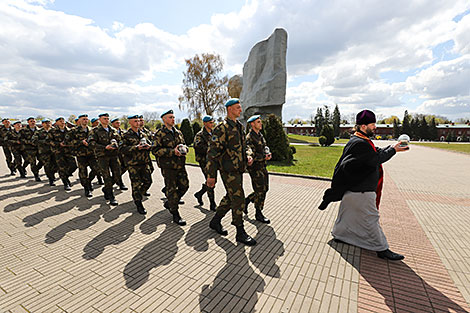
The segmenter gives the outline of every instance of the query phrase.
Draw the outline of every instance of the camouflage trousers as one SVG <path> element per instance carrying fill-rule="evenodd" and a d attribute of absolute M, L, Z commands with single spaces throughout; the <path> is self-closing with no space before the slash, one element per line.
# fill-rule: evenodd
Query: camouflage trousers
<path fill-rule="evenodd" d="M 23 169 L 23 154 L 21 150 L 17 149 L 18 150 L 12 150 L 12 152 L 14 159 L 13 164 L 14 162 L 15 168 L 17 170 L 21 173 Z"/>
<path fill-rule="evenodd" d="M 104 182 L 104 186 L 103 191 L 111 192 L 114 184 L 115 180 L 116 179 L 121 177 L 121 166 L 118 157 L 114 156 L 115 157 L 99 157 L 97 160 L 100 169 L 100 173 L 103 178 Z"/>
<path fill-rule="evenodd" d="M 267 191 L 269 190 L 269 178 L 267 169 L 265 167 L 255 170 L 249 170 L 249 174 L 251 178 L 252 185 L 253 191 L 247 198 L 252 202 L 253 202 L 256 209 L 263 210 Z"/>
<path fill-rule="evenodd" d="M 179 169 L 170 169 L 162 168 L 161 171 L 164 178 L 165 188 L 165 193 L 168 203 L 171 213 L 178 210 L 178 203 L 183 196 L 189 188 L 189 182 L 187 173 L 185 168 Z"/>
<path fill-rule="evenodd" d="M 29 165 L 30 165 L 31 170 L 34 175 L 38 175 L 39 171 L 43 165 L 42 161 L 37 162 L 37 150 L 24 150 L 23 155 L 23 156 L 25 160 L 25 164 L 23 164 L 24 169 L 25 168 Z"/>
<path fill-rule="evenodd" d="M 77 168 L 77 165 L 74 157 L 71 155 L 60 153 L 55 153 L 55 157 L 57 165 L 59 176 L 62 180 L 66 179 L 74 173 Z"/>
<path fill-rule="evenodd" d="M 141 201 L 143 194 L 147 192 L 150 187 L 152 183 L 151 171 L 148 164 L 141 165 L 132 165 L 128 166 L 129 176 L 131 181 L 132 195 L 134 201 Z"/>
<path fill-rule="evenodd" d="M 13 160 L 13 155 L 11 149 L 7 146 L 3 146 L 3 149 L 7 165 L 11 172 L 15 170 L 15 164 Z"/>
<path fill-rule="evenodd" d="M 238 172 L 230 172 L 220 171 L 223 183 L 226 190 L 226 195 L 222 199 L 216 210 L 216 214 L 221 217 L 225 216 L 230 209 L 232 212 L 232 225 L 237 226 L 243 226 L 243 221 L 242 217 L 245 204 L 245 197 L 243 187 L 243 174 Z"/>
<path fill-rule="evenodd" d="M 94 155 L 91 155 L 87 156 L 76 156 L 78 165 L 79 175 L 80 182 L 83 187 L 88 187 L 91 185 L 91 181 L 94 177 L 100 170 L 96 159 Z M 91 170 L 90 172 L 90 176 L 88 176 L 88 168 L 89 166 Z"/>
<path fill-rule="evenodd" d="M 203 182 L 201 190 L 198 192 L 202 195 L 207 192 L 208 197 L 212 202 L 215 199 L 214 188 L 210 188 L 204 183 Z M 199 162 L 200 167 L 206 180 L 207 180 L 207 170 L 206 168 L 207 162 Z M 217 177 L 216 178 L 217 180 Z"/>
<path fill-rule="evenodd" d="M 128 169 L 127 163 L 123 154 L 119 153 L 118 156 L 119 161 L 120 165 L 120 175 L 118 176 L 114 176 L 113 174 L 114 183 L 116 184 L 120 184 L 122 181 L 122 177 Z"/>
<path fill-rule="evenodd" d="M 44 169 L 46 176 L 50 179 L 54 177 L 55 173 L 58 169 L 54 154 L 51 151 L 50 153 L 46 153 L 38 154 L 38 160 L 44 165 Z"/>

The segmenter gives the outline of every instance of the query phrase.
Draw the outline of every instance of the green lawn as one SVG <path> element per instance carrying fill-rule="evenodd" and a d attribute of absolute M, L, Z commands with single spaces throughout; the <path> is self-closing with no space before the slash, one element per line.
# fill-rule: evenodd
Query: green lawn
<path fill-rule="evenodd" d="M 288 134 L 288 138 L 290 143 L 314 143 L 318 144 L 319 142 L 318 137 L 308 136 L 304 135 Z M 348 139 L 339 139 L 334 141 L 336 142 L 334 143 L 347 143 L 348 141 Z"/>
<path fill-rule="evenodd" d="M 289 173 L 324 177 L 331 178 L 333 174 L 334 168 L 342 153 L 344 147 L 337 146 L 327 147 L 304 145 L 295 146 L 297 151 L 294 157 L 294 164 L 290 165 L 280 162 L 268 162 L 268 171 L 274 172 Z M 186 162 L 196 164 L 193 146 L 190 147 Z M 152 153 L 152 158 L 154 158 Z"/>
<path fill-rule="evenodd" d="M 417 143 L 413 142 L 412 144 L 414 145 L 418 145 L 428 147 L 442 149 L 454 151 L 463 153 L 470 154 L 470 143 Z"/>

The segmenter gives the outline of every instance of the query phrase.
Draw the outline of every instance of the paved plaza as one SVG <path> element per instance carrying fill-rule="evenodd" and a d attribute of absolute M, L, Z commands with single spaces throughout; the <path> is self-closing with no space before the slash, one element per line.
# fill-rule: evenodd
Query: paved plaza
<path fill-rule="evenodd" d="M 0 312 L 470 312 L 470 155 L 413 146 L 409 152 L 398 154 L 385 165 L 385 188 L 380 211 L 382 225 L 392 250 L 405 255 L 405 261 L 391 262 L 377 258 L 375 253 L 332 241 L 330 233 L 340 204 L 335 202 L 324 211 L 316 209 L 329 182 L 296 177 L 270 176 L 270 187 L 265 206 L 265 215 L 273 221 L 268 226 L 255 221 L 253 204 L 245 221 L 246 229 L 259 243 L 252 248 L 236 243 L 230 213 L 222 221 L 229 234 L 224 238 L 207 227 L 214 213 L 208 210 L 209 200 L 200 208 L 193 196 L 204 181 L 199 167 L 187 166 L 191 186 L 179 211 L 189 224 L 181 227 L 171 223 L 171 214 L 163 208 L 161 189 L 164 183 L 158 168 L 154 173 L 150 197 L 143 202 L 149 214 L 143 216 L 136 213 L 130 191 L 115 191 L 119 205 L 113 208 L 105 203 L 99 186 L 95 185 L 94 197 L 86 199 L 75 172 L 72 191 L 66 193 L 58 180 L 57 187 L 49 187 L 43 174 L 43 182 L 35 182 L 29 169 L 28 180 L 9 176 L 2 152 L 0 158 Z M 215 190 L 217 201 L 223 196 L 224 190 L 220 179 Z M 252 191 L 248 175 L 244 175 L 245 193 Z M 130 186 L 127 173 L 124 181 Z"/>

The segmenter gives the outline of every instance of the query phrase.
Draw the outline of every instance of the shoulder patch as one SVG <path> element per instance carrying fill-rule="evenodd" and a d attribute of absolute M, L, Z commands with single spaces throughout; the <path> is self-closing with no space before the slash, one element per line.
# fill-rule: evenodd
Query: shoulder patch
<path fill-rule="evenodd" d="M 213 141 L 217 141 L 218 137 L 217 135 L 213 135 L 211 139 Z"/>

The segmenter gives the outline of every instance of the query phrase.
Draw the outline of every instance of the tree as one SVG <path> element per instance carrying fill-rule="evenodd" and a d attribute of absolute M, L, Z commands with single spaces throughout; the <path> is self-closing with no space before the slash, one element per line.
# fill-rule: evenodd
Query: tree
<path fill-rule="evenodd" d="M 186 145 L 190 146 L 193 143 L 194 135 L 192 127 L 191 127 L 189 119 L 185 118 L 182 122 L 180 128 L 181 131 L 183 135 Z"/>
<path fill-rule="evenodd" d="M 438 132 L 436 124 L 436 121 L 434 117 L 433 117 L 430 124 L 429 129 L 429 139 L 432 140 L 438 140 Z"/>
<path fill-rule="evenodd" d="M 281 120 L 277 116 L 273 114 L 269 114 L 267 118 L 263 123 L 263 131 L 266 141 L 267 145 L 270 149 L 272 154 L 272 161 L 283 161 L 292 162 L 293 156 L 294 151 L 290 148 L 287 136 L 283 129 Z"/>
<path fill-rule="evenodd" d="M 399 137 L 401 132 L 400 129 L 399 124 L 398 126 L 398 122 L 395 118 L 393 121 L 393 136 L 394 138 L 398 138 Z"/>
<path fill-rule="evenodd" d="M 332 122 L 333 126 L 334 134 L 335 137 L 339 137 L 340 133 L 341 116 L 337 103 L 336 105 L 333 113 Z"/>
<path fill-rule="evenodd" d="M 325 146 L 329 146 L 334 143 L 335 139 L 334 132 L 333 128 L 330 125 L 326 124 L 323 127 L 321 134 L 321 136 L 322 136 L 326 138 L 326 141 L 321 145 Z"/>
<path fill-rule="evenodd" d="M 223 104 L 228 98 L 227 84 L 228 80 L 227 76 L 219 77 L 223 69 L 223 59 L 218 55 L 204 53 L 200 56 L 196 54 L 192 59 L 186 59 L 187 70 L 184 72 L 183 85 L 183 95 L 178 98 L 179 102 L 179 108 L 182 110 L 187 110 L 190 118 L 204 114 L 212 115 L 216 112 L 223 112 L 224 108 Z"/>
<path fill-rule="evenodd" d="M 411 129 L 410 138 L 414 139 L 418 139 L 420 138 L 419 131 L 419 121 L 417 117 L 415 117 L 411 119 L 410 126 Z"/>
<path fill-rule="evenodd" d="M 317 108 L 317 112 L 314 118 L 314 122 L 315 126 L 316 136 L 320 136 L 323 126 L 325 122 L 322 110 L 321 108 Z"/>
<path fill-rule="evenodd" d="M 422 116 L 421 121 L 419 127 L 420 135 L 421 139 L 425 140 L 429 140 L 430 138 L 429 127 L 426 120 L 425 116 Z"/>
<path fill-rule="evenodd" d="M 202 128 L 202 127 L 199 121 L 198 120 L 194 120 L 192 124 L 192 126 L 194 137 Z"/>
<path fill-rule="evenodd" d="M 326 124 L 330 124 L 332 123 L 330 114 L 329 107 L 326 105 L 324 105 L 324 123 Z"/>
<path fill-rule="evenodd" d="M 409 115 L 407 110 L 405 110 L 402 126 L 401 130 L 402 134 L 406 134 L 410 136 L 411 138 L 412 134 L 412 130 L 410 124 L 410 119 L 411 119 L 410 115 Z"/>
<path fill-rule="evenodd" d="M 75 125 L 75 120 L 77 117 L 77 116 L 73 114 L 69 116 L 68 121 L 70 123 L 74 125 Z"/>

